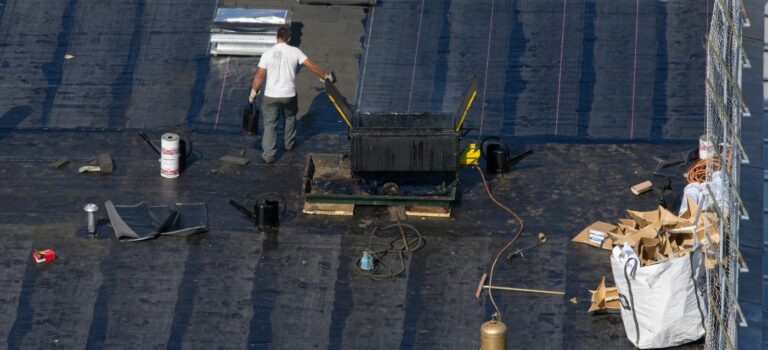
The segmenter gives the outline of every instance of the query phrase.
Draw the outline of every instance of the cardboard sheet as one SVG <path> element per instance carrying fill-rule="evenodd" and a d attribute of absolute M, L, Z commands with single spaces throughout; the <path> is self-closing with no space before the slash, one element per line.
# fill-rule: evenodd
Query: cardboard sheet
<path fill-rule="evenodd" d="M 605 277 L 603 276 L 596 290 L 590 290 L 591 296 L 591 304 L 588 312 L 617 312 L 621 306 L 618 291 L 616 287 L 607 287 L 605 281 Z"/>
<path fill-rule="evenodd" d="M 583 230 L 572 239 L 573 242 L 582 243 L 609 250 L 613 248 L 613 243 L 609 237 L 611 233 L 616 233 L 619 227 L 605 222 L 598 221 L 583 229 Z M 596 239 L 602 236 L 602 240 Z"/>

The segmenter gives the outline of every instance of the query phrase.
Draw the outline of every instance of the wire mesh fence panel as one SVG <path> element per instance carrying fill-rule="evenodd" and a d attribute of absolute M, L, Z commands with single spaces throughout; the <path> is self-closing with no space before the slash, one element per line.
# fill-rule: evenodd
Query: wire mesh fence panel
<path fill-rule="evenodd" d="M 749 160 L 741 145 L 741 120 L 746 110 L 741 94 L 740 86 L 743 57 L 741 42 L 744 13 L 741 0 L 716 0 L 707 38 L 706 98 L 707 104 L 706 135 L 701 147 L 707 152 L 706 191 L 710 202 L 697 225 L 704 226 L 706 255 L 706 289 L 708 297 L 708 310 L 706 344 L 706 349 L 733 349 L 737 348 L 736 339 L 737 318 L 739 222 L 745 214 L 739 194 L 740 165 Z"/>

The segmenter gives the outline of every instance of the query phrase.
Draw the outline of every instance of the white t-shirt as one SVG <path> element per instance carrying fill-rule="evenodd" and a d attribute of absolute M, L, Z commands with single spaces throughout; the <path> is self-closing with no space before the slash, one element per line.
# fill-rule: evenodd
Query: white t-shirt
<path fill-rule="evenodd" d="M 294 81 L 299 65 L 303 64 L 307 57 L 302 51 L 295 47 L 282 43 L 278 43 L 263 53 L 259 62 L 258 67 L 266 69 L 266 80 L 264 94 L 265 97 L 279 98 L 292 97 L 296 95 L 296 90 Z"/>

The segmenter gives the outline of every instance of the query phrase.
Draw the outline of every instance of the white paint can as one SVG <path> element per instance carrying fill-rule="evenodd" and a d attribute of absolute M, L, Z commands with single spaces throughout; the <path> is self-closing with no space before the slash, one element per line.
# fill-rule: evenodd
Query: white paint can
<path fill-rule="evenodd" d="M 713 154 L 714 148 L 713 149 L 713 144 L 711 141 L 707 140 L 707 135 L 705 134 L 700 137 L 699 142 L 699 157 L 702 161 L 710 157 L 709 156 Z"/>
<path fill-rule="evenodd" d="M 161 156 L 160 160 L 161 166 L 160 173 L 163 178 L 175 178 L 179 176 L 179 160 L 180 156 L 179 151 L 179 147 L 180 139 L 178 134 L 172 133 L 164 133 L 161 138 Z"/>

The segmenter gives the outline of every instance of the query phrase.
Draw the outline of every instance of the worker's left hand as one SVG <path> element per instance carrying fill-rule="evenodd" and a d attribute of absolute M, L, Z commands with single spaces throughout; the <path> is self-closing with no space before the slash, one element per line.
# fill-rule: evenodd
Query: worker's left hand
<path fill-rule="evenodd" d="M 337 80 L 334 72 L 332 71 L 329 73 L 325 75 L 324 81 L 329 81 L 332 83 L 338 82 L 337 81 Z"/>
<path fill-rule="evenodd" d="M 249 101 L 251 103 L 253 103 L 257 96 L 259 95 L 260 91 L 254 90 L 256 89 L 252 89 L 250 90 Z"/>

